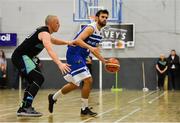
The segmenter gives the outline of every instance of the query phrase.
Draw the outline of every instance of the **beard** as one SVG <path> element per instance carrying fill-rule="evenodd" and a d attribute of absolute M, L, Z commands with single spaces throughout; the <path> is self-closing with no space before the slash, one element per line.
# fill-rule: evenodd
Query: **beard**
<path fill-rule="evenodd" d="M 99 20 L 98 24 L 102 27 L 106 26 L 106 21 L 100 22 Z"/>

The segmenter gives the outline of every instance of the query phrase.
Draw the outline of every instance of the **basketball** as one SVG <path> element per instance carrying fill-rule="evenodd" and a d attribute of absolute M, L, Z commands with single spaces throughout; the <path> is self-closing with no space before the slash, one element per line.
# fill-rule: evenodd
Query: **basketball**
<path fill-rule="evenodd" d="M 120 68 L 120 64 L 118 60 L 115 58 L 112 58 L 108 59 L 108 60 L 106 64 L 105 63 L 105 68 L 107 72 L 114 73 L 118 72 Z"/>

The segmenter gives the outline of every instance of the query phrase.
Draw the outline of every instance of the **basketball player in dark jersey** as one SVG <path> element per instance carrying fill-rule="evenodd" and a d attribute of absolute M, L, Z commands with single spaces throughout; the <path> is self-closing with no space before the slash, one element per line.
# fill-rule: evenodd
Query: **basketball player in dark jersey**
<path fill-rule="evenodd" d="M 17 67 L 21 74 L 26 78 L 28 82 L 28 86 L 26 88 L 24 93 L 24 97 L 21 105 L 17 112 L 17 116 L 26 116 L 37 117 L 42 116 L 42 113 L 38 112 L 32 107 L 32 103 L 39 89 L 43 83 L 44 82 L 44 78 L 38 66 L 35 62 L 35 59 L 33 62 L 33 58 L 37 55 L 45 48 L 48 53 L 48 54 L 57 65 L 60 70 L 61 70 L 62 74 L 64 74 L 70 71 L 69 65 L 61 62 L 56 54 L 52 49 L 52 44 L 61 45 L 66 45 L 64 44 L 72 45 L 72 42 L 62 40 L 51 36 L 52 32 L 57 32 L 60 26 L 57 16 L 52 15 L 48 15 L 46 18 L 45 22 L 45 26 L 44 26 L 37 28 L 35 32 L 24 40 L 15 50 L 12 55 L 12 60 L 13 64 Z"/>

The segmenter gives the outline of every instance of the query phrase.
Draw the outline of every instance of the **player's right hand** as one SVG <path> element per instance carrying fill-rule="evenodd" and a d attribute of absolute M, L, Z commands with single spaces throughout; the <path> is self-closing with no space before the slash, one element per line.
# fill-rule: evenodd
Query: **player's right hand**
<path fill-rule="evenodd" d="M 70 66 L 72 66 L 66 63 L 62 63 L 58 65 L 59 69 L 60 69 L 62 74 L 65 74 L 71 71 Z"/>
<path fill-rule="evenodd" d="M 98 55 L 100 54 L 100 49 L 97 47 L 91 47 L 90 50 L 93 54 Z"/>
<path fill-rule="evenodd" d="M 107 60 L 102 57 L 100 53 L 100 48 L 98 47 L 90 47 L 89 49 L 94 56 L 95 54 L 95 58 L 96 57 L 101 61 L 102 61 L 103 64 L 106 64 Z"/>

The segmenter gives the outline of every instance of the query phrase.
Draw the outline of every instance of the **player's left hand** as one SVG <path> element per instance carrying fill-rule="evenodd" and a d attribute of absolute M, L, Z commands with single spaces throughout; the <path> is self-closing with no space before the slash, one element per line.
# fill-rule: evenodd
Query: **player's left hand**
<path fill-rule="evenodd" d="M 70 66 L 72 66 L 66 63 L 62 63 L 58 65 L 59 69 L 61 70 L 62 74 L 65 74 L 71 71 Z"/>
<path fill-rule="evenodd" d="M 68 41 L 68 45 L 71 46 L 76 46 L 73 41 Z"/>

